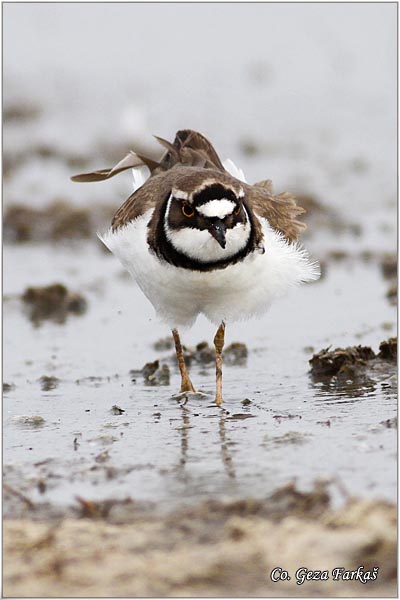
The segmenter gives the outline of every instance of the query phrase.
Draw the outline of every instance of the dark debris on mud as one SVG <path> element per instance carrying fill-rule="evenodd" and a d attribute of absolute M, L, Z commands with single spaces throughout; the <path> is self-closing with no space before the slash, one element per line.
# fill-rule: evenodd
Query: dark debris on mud
<path fill-rule="evenodd" d="M 331 380 L 335 377 L 338 382 L 352 381 L 382 373 L 389 374 L 395 371 L 395 366 L 397 359 L 397 337 L 394 337 L 380 343 L 378 355 L 369 346 L 356 346 L 345 348 L 337 348 L 333 350 L 329 348 L 322 350 L 311 358 L 309 362 L 311 366 L 311 375 L 315 381 Z"/>
<path fill-rule="evenodd" d="M 94 232 L 110 222 L 113 214 L 113 209 L 97 206 L 91 209 L 77 207 L 66 201 L 58 200 L 41 209 L 17 204 L 11 206 L 5 211 L 3 225 L 4 241 L 10 243 L 39 242 L 56 242 L 95 238 Z"/>
<path fill-rule="evenodd" d="M 397 256 L 394 254 L 385 254 L 381 260 L 381 267 L 382 273 L 385 278 L 389 280 L 397 277 L 397 271 L 398 265 Z"/>
<path fill-rule="evenodd" d="M 208 499 L 193 507 L 178 509 L 179 513 L 183 519 L 201 516 L 205 520 L 220 523 L 234 515 L 241 517 L 256 515 L 267 517 L 275 521 L 279 521 L 290 515 L 295 515 L 305 518 L 317 518 L 327 509 L 331 506 L 331 496 L 329 490 L 330 482 L 317 480 L 310 491 L 300 491 L 294 482 L 289 483 L 279 488 L 270 495 L 263 499 L 247 498 L 225 501 L 214 499 Z M 129 497 L 123 499 L 111 498 L 104 500 L 97 500 L 76 496 L 74 503 L 68 506 L 62 507 L 39 501 L 33 501 L 26 490 L 20 490 L 6 483 L 5 488 L 7 518 L 27 515 L 27 509 L 33 519 L 50 521 L 58 519 L 62 516 L 72 517 L 101 519 L 116 523 L 127 523 L 134 522 L 139 517 L 152 514 L 155 508 L 153 502 L 141 502 Z M 21 500 L 20 506 L 11 506 L 9 501 L 13 498 Z M 174 512 L 169 518 L 174 519 Z"/>
<path fill-rule="evenodd" d="M 4 382 L 2 387 L 3 393 L 7 393 L 14 390 L 16 386 L 15 385 L 15 384 Z"/>
<path fill-rule="evenodd" d="M 170 337 L 162 338 L 161 338 L 154 343 L 153 345 L 153 349 L 158 352 L 171 351 L 174 345 L 172 337 L 168 336 Z"/>
<path fill-rule="evenodd" d="M 126 412 L 125 409 L 123 409 L 117 405 L 113 405 L 110 410 L 110 413 L 113 415 L 118 415 L 116 416 L 122 415 Z"/>
<path fill-rule="evenodd" d="M 215 364 L 215 349 L 209 345 L 205 340 L 192 348 L 184 347 L 185 360 L 189 366 L 193 363 L 204 366 Z M 223 350 L 223 360 L 225 365 L 236 366 L 246 366 L 248 355 L 248 350 L 245 344 L 238 342 L 233 342 Z M 176 360 L 174 355 L 171 360 Z"/>
<path fill-rule="evenodd" d="M 13 123 L 17 122 L 21 123 L 25 123 L 36 119 L 40 116 L 41 112 L 39 107 L 31 103 L 14 102 L 14 103 L 5 104 L 3 107 L 3 124 Z"/>
<path fill-rule="evenodd" d="M 7 597 L 29 597 L 34 589 L 36 597 L 51 597 L 55 579 L 48 574 L 56 574 L 58 590 L 63 597 L 79 596 L 158 597 L 230 597 L 237 596 L 272 597 L 276 592 L 267 575 L 279 563 L 292 574 L 303 565 L 340 564 L 351 570 L 363 564 L 363 569 L 379 568 L 379 580 L 367 584 L 375 598 L 395 596 L 397 555 L 396 550 L 396 506 L 384 501 L 365 501 L 350 497 L 341 509 L 335 510 L 330 507 L 330 497 L 324 484 L 316 484 L 310 492 L 302 492 L 291 483 L 264 500 L 248 498 L 229 502 L 212 500 L 161 515 L 149 505 L 144 513 L 139 504 L 130 499 L 98 501 L 77 497 L 73 518 L 39 522 L 35 518 L 35 506 L 25 504 L 26 512 L 30 516 L 22 521 L 5 520 L 5 584 Z M 360 583 L 348 587 L 352 582 L 310 582 L 314 587 L 300 588 L 293 582 L 281 582 L 280 596 L 350 597 L 364 595 Z M 29 565 L 26 569 L 26 556 L 30 556 Z"/>
<path fill-rule="evenodd" d="M 350 233 L 355 236 L 360 236 L 362 232 L 359 224 L 355 223 L 351 223 L 346 221 L 330 207 L 326 206 L 314 195 L 305 193 L 295 195 L 296 203 L 306 211 L 300 218 L 308 225 L 310 230 L 316 230 L 327 229 L 337 234 Z M 307 230 L 305 234 L 307 237 Z"/>
<path fill-rule="evenodd" d="M 389 286 L 386 293 L 386 297 L 391 305 L 396 306 L 398 297 L 398 262 L 396 254 L 384 254 L 380 260 L 380 266 L 383 277 L 387 280 Z"/>
<path fill-rule="evenodd" d="M 385 420 L 380 422 L 380 424 L 383 428 L 390 429 L 397 429 L 398 427 L 398 418 L 396 417 L 392 417 L 394 418 L 389 418 Z"/>
<path fill-rule="evenodd" d="M 204 367 L 215 365 L 215 349 L 206 341 L 202 341 L 194 347 L 183 346 L 183 350 L 186 364 L 189 367 L 194 364 Z M 246 345 L 240 342 L 233 342 L 223 350 L 223 359 L 224 365 L 235 366 L 247 366 L 248 350 Z M 153 348 L 159 352 L 171 351 L 174 345 L 172 338 L 167 337 L 160 339 L 153 344 Z M 156 372 L 159 368 L 160 360 L 158 360 L 153 363 L 148 363 L 140 370 L 135 370 L 131 371 L 131 375 L 135 377 L 139 374 L 143 374 L 146 380 L 148 370 Z M 176 355 L 174 351 L 167 359 L 171 365 L 176 365 Z M 150 372 L 151 377 L 154 372 Z"/>
<path fill-rule="evenodd" d="M 28 316 L 32 323 L 37 326 L 46 320 L 50 320 L 59 324 L 63 324 L 69 315 L 81 315 L 85 313 L 87 309 L 87 300 L 79 293 L 68 290 L 66 286 L 60 283 L 56 283 L 45 287 L 28 287 L 22 295 L 22 300 L 26 308 Z"/>
<path fill-rule="evenodd" d="M 170 371 L 169 367 L 166 363 L 160 364 L 160 360 L 156 360 L 145 364 L 142 369 L 134 369 L 130 370 L 130 374 L 132 382 L 135 383 L 138 376 L 142 376 L 146 385 L 153 386 L 166 386 L 170 384 Z"/>
<path fill-rule="evenodd" d="M 134 506 L 134 501 L 130 498 L 119 500 L 112 499 L 108 500 L 98 501 L 89 500 L 79 496 L 76 496 L 77 505 L 76 512 L 78 517 L 94 519 L 106 519 L 110 514 L 110 513 L 115 507 L 128 505 L 130 507 Z"/>
<path fill-rule="evenodd" d="M 397 306 L 398 292 L 398 290 L 397 281 L 396 284 L 391 285 L 388 290 L 386 294 L 386 296 L 392 306 Z"/>
<path fill-rule="evenodd" d="M 57 377 L 53 376 L 50 376 L 42 375 L 39 380 L 41 387 L 42 391 L 50 391 L 57 388 L 60 381 Z"/>

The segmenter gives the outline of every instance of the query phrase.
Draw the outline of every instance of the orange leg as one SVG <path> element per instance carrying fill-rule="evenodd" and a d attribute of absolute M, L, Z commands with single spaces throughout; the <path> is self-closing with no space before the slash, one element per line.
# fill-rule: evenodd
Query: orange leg
<path fill-rule="evenodd" d="M 190 379 L 186 366 L 179 334 L 177 329 L 173 329 L 172 334 L 174 339 L 176 354 L 181 375 L 181 392 L 194 392 L 196 391 Z"/>
<path fill-rule="evenodd" d="M 216 355 L 216 394 L 215 401 L 217 405 L 221 405 L 223 400 L 222 399 L 222 351 L 224 346 L 225 338 L 225 324 L 222 320 L 222 322 L 218 329 L 214 338 L 214 343 Z"/>

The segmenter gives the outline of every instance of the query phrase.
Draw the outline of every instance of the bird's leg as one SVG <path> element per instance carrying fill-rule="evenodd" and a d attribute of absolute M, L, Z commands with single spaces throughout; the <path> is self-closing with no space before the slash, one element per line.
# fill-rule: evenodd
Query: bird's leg
<path fill-rule="evenodd" d="M 177 329 L 173 329 L 172 334 L 174 339 L 176 354 L 181 375 L 181 392 L 194 392 L 196 391 L 190 379 L 186 366 L 179 334 Z"/>
<path fill-rule="evenodd" d="M 217 405 L 222 405 L 222 352 L 224 344 L 225 338 L 225 324 L 223 320 L 218 329 L 214 338 L 214 343 L 216 355 L 216 394 L 215 401 Z"/>

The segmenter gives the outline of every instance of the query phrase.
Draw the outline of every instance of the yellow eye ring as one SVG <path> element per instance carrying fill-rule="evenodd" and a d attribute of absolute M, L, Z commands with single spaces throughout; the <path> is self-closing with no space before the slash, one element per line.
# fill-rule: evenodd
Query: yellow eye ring
<path fill-rule="evenodd" d="M 190 218 L 194 216 L 195 212 L 193 208 L 188 204 L 187 203 L 183 203 L 182 206 L 182 212 L 185 217 Z"/>
<path fill-rule="evenodd" d="M 237 208 L 234 212 L 234 215 L 237 216 L 240 214 L 241 210 L 241 206 L 239 204 Z"/>

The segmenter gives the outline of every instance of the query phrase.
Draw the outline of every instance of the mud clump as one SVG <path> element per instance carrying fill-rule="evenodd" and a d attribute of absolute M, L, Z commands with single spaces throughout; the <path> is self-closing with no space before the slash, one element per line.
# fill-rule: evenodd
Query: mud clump
<path fill-rule="evenodd" d="M 337 381 L 357 380 L 358 378 L 380 372 L 385 373 L 392 370 L 389 363 L 395 363 L 397 359 L 397 338 L 389 338 L 391 339 L 381 342 L 378 355 L 368 346 L 358 346 L 350 347 L 343 349 L 338 347 L 334 350 L 324 349 L 312 357 L 309 362 L 311 366 L 311 374 L 315 381 L 321 381 L 336 378 Z"/>
<path fill-rule="evenodd" d="M 353 369 L 360 366 L 365 366 L 367 360 L 375 359 L 376 355 L 370 347 L 359 346 L 355 347 L 349 347 L 345 349 L 339 348 L 332 351 L 328 349 L 324 349 L 315 355 L 310 359 L 311 371 L 313 375 L 334 376 L 347 375 L 349 369 Z"/>
<path fill-rule="evenodd" d="M 94 501 L 85 499 L 79 496 L 76 496 L 76 500 L 78 504 L 77 512 L 79 517 L 91 519 L 102 519 L 107 518 L 114 507 L 120 505 L 132 505 L 133 501 L 129 498 L 121 500 L 114 500 L 114 499 L 99 501 Z"/>
<path fill-rule="evenodd" d="M 59 379 L 57 377 L 53 376 L 49 376 L 43 375 L 39 380 L 41 387 L 42 391 L 50 391 L 57 388 L 59 383 Z"/>
<path fill-rule="evenodd" d="M 45 422 L 45 420 L 42 416 L 38 415 L 28 416 L 23 415 L 19 416 L 13 417 L 13 421 L 15 424 L 24 428 L 29 427 L 34 429 L 39 428 L 43 426 Z"/>
<path fill-rule="evenodd" d="M 215 353 L 214 349 L 210 347 L 206 340 L 196 345 L 195 349 L 185 348 L 185 361 L 187 358 L 188 364 L 196 363 L 201 365 L 205 365 L 212 364 L 215 360 Z"/>
<path fill-rule="evenodd" d="M 381 271 L 383 276 L 389 283 L 389 287 L 387 291 L 386 296 L 389 301 L 390 305 L 396 306 L 397 304 L 398 293 L 397 258 L 396 254 L 385 254 L 381 259 L 380 263 Z"/>
<path fill-rule="evenodd" d="M 203 366 L 213 365 L 215 362 L 215 351 L 214 347 L 209 345 L 208 341 L 202 341 L 194 347 L 183 346 L 185 361 L 188 366 L 195 364 Z M 223 350 L 223 358 L 224 364 L 232 366 L 243 366 L 247 364 L 248 350 L 245 344 L 238 342 L 233 342 Z M 170 350 L 174 347 L 172 338 L 167 337 L 159 340 L 153 344 L 153 348 L 159 352 Z M 176 356 L 174 352 L 167 360 L 172 364 L 176 364 Z"/>
<path fill-rule="evenodd" d="M 138 370 L 131 370 L 130 374 L 132 382 L 136 382 L 136 378 L 139 376 L 143 376 L 145 385 L 154 386 L 166 386 L 170 385 L 170 371 L 169 366 L 165 363 L 161 365 L 159 359 L 145 364 L 143 368 Z"/>
<path fill-rule="evenodd" d="M 237 342 L 234 342 L 227 347 L 223 353 L 223 359 L 226 364 L 233 366 L 242 366 L 246 365 L 248 356 L 248 350 L 245 344 Z"/>
<path fill-rule="evenodd" d="M 380 422 L 380 424 L 383 428 L 390 429 L 397 429 L 398 427 L 398 418 L 396 417 L 392 417 L 394 418 L 389 418 L 385 420 Z"/>
<path fill-rule="evenodd" d="M 7 393 L 14 390 L 15 388 L 15 384 L 11 384 L 9 383 L 3 382 L 3 387 L 2 385 L 3 393 Z"/>
<path fill-rule="evenodd" d="M 397 362 L 397 337 L 392 337 L 394 338 L 390 338 L 386 341 L 381 342 L 379 347 L 380 353 L 379 351 L 378 357 L 384 360 L 393 362 Z"/>
<path fill-rule="evenodd" d="M 38 107 L 30 103 L 22 104 L 24 103 L 13 103 L 3 107 L 3 123 L 7 124 L 11 122 L 18 122 L 23 123 L 28 122 L 34 120 L 39 117 L 41 111 Z"/>
<path fill-rule="evenodd" d="M 381 260 L 381 269 L 383 276 L 387 279 L 397 278 L 397 256 L 390 254 L 385 254 Z"/>
<path fill-rule="evenodd" d="M 110 413 L 113 415 L 123 415 L 126 411 L 117 405 L 113 405 L 111 409 L 110 408 Z"/>
<path fill-rule="evenodd" d="M 326 206 L 314 195 L 304 193 L 295 195 L 296 204 L 304 209 L 305 213 L 301 216 L 301 220 L 308 224 L 311 230 L 327 229 L 335 233 L 339 233 L 348 232 L 356 236 L 360 236 L 361 229 L 359 224 L 351 223 L 347 222 L 331 208 Z"/>
<path fill-rule="evenodd" d="M 305 492 L 299 490 L 294 483 L 290 483 L 277 490 L 271 496 L 269 502 L 269 510 L 271 517 L 280 519 L 288 514 L 311 518 L 315 518 L 321 516 L 330 506 L 331 500 L 327 484 L 320 482 L 316 482 L 312 490 Z"/>
<path fill-rule="evenodd" d="M 94 232 L 111 219 L 112 213 L 110 209 L 99 207 L 94 210 L 85 209 L 74 206 L 67 202 L 59 200 L 42 209 L 37 209 L 23 205 L 12 205 L 6 211 L 4 217 L 4 238 L 7 243 L 40 242 L 56 242 L 68 240 L 95 238 Z"/>
<path fill-rule="evenodd" d="M 397 304 L 398 294 L 398 289 L 397 282 L 391 286 L 388 290 L 386 294 L 387 299 L 388 299 L 390 304 L 394 306 L 398 305 Z"/>
<path fill-rule="evenodd" d="M 165 337 L 167 338 L 162 338 L 155 342 L 153 345 L 154 350 L 158 352 L 168 351 L 172 349 L 174 344 L 173 345 L 173 341 L 171 337 Z"/>
<path fill-rule="evenodd" d="M 205 341 L 198 343 L 195 348 L 191 348 L 184 346 L 184 354 L 187 365 L 196 364 L 203 366 L 211 365 L 215 363 L 215 349 Z M 226 365 L 235 366 L 243 366 L 247 364 L 248 350 L 245 344 L 238 342 L 233 342 L 223 350 L 223 360 Z M 170 357 L 171 362 L 176 362 L 175 354 Z"/>
<path fill-rule="evenodd" d="M 240 141 L 240 149 L 246 156 L 253 157 L 261 153 L 262 149 L 257 143 L 256 141 L 249 138 L 245 138 Z"/>
<path fill-rule="evenodd" d="M 43 321 L 48 320 L 61 324 L 65 323 L 66 319 L 70 314 L 81 315 L 85 313 L 87 309 L 87 301 L 81 294 L 74 292 L 70 292 L 63 284 L 58 283 L 45 287 L 28 287 L 22 296 L 22 300 L 27 310 L 29 318 L 35 326 L 40 325 Z"/>

